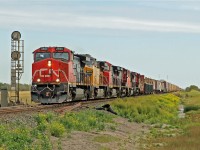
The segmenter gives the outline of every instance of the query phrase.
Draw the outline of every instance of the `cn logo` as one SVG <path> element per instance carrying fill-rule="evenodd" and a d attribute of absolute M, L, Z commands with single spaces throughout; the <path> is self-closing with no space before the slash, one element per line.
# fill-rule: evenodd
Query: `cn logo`
<path fill-rule="evenodd" d="M 59 71 L 61 70 L 56 70 L 45 68 L 41 68 L 39 71 L 39 77 L 51 77 L 51 75 L 56 75 L 54 76 L 59 77 Z"/>

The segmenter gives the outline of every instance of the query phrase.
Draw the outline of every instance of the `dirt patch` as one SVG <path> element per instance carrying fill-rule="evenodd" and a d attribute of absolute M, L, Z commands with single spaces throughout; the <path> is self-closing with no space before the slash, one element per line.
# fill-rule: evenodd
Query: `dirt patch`
<path fill-rule="evenodd" d="M 109 128 L 104 131 L 98 132 L 77 132 L 73 132 L 68 136 L 64 138 L 61 139 L 61 143 L 62 147 L 63 150 L 114 150 L 132 150 L 139 149 L 139 145 L 138 142 L 141 136 L 149 131 L 149 127 L 147 125 L 128 122 L 128 120 L 123 118 L 118 117 L 113 120 L 116 122 L 116 126 L 112 128 Z"/>

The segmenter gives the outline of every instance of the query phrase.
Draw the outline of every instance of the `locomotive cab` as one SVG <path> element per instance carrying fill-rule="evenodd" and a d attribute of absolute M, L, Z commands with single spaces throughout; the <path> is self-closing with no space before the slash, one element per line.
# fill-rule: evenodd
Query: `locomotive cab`
<path fill-rule="evenodd" d="M 71 99 L 71 95 L 69 89 L 72 86 L 76 79 L 75 78 L 73 70 L 73 52 L 70 50 L 66 48 L 62 47 L 41 47 L 33 52 L 34 58 L 34 62 L 32 65 L 32 82 L 31 95 L 32 101 L 36 102 L 45 103 L 61 103 L 70 99 Z"/>

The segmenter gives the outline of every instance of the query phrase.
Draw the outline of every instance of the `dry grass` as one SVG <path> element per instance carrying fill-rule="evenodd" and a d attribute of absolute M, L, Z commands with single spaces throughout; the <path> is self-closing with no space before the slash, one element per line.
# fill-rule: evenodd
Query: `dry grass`
<path fill-rule="evenodd" d="M 31 95 L 30 91 L 20 91 L 19 98 L 20 96 L 20 102 L 24 103 L 25 104 L 34 105 L 37 103 L 32 102 L 31 99 Z M 10 95 L 10 92 L 8 92 L 8 95 Z"/>
<path fill-rule="evenodd" d="M 20 101 L 25 104 L 33 105 L 37 104 L 31 101 L 31 96 L 30 91 L 20 91 Z M 10 98 L 11 93 L 9 91 L 8 93 L 8 101 Z M 1 91 L 0 93 L 0 101 L 1 99 Z"/>
<path fill-rule="evenodd" d="M 32 102 L 31 99 L 31 95 L 30 91 L 21 91 L 20 94 L 20 98 L 21 102 L 25 103 L 24 104 L 34 105 L 37 103 Z"/>

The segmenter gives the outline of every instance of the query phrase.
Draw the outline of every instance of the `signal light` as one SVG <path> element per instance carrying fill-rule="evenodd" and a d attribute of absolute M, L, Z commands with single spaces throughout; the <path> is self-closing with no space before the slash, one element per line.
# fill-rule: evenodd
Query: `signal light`
<path fill-rule="evenodd" d="M 48 66 L 51 67 L 52 63 L 51 64 L 51 60 L 48 61 Z"/>

